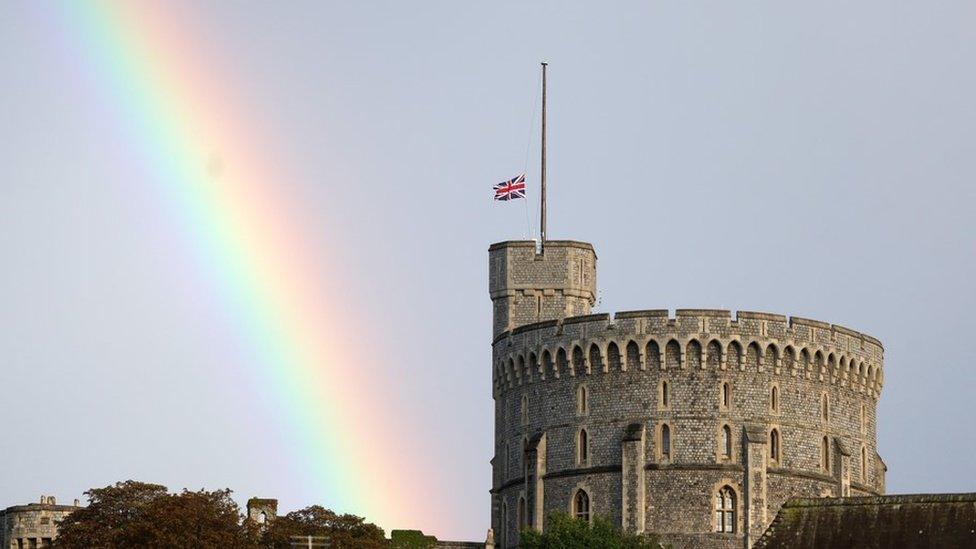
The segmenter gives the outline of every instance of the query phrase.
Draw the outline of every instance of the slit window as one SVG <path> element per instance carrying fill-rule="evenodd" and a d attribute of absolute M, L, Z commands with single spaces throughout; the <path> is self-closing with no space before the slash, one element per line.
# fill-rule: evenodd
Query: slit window
<path fill-rule="evenodd" d="M 667 424 L 662 424 L 661 429 L 661 458 L 666 461 L 670 460 L 671 454 L 671 438 L 670 429 Z"/>
<path fill-rule="evenodd" d="M 585 429 L 581 429 L 578 434 L 577 451 L 578 463 L 582 465 L 586 464 L 588 460 L 588 434 Z"/>
<path fill-rule="evenodd" d="M 721 436 L 722 452 L 723 457 L 727 459 L 731 458 L 732 452 L 732 442 L 731 429 L 727 424 L 722 427 L 722 432 Z"/>

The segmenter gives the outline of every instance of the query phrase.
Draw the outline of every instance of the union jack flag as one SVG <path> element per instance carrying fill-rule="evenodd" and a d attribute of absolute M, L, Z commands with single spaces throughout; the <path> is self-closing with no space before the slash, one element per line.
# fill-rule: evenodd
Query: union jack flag
<path fill-rule="evenodd" d="M 512 179 L 495 185 L 493 188 L 495 192 L 494 199 L 498 201 L 507 201 L 521 198 L 525 199 L 525 174 L 523 173 Z"/>

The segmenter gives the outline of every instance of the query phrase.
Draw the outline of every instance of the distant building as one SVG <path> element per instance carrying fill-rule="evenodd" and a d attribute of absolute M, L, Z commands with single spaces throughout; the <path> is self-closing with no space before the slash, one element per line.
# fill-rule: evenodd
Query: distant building
<path fill-rule="evenodd" d="M 275 519 L 277 515 L 278 500 L 267 498 L 252 498 L 247 501 L 246 508 L 248 519 L 256 524 L 263 525 Z"/>
<path fill-rule="evenodd" d="M 51 496 L 41 496 L 39 503 L 34 503 L 9 507 L 0 512 L 0 521 L 3 525 L 0 540 L 0 549 L 38 549 L 50 547 L 57 534 L 58 522 L 71 513 L 80 508 L 78 500 L 74 500 L 73 505 L 57 505 L 55 497 Z"/>

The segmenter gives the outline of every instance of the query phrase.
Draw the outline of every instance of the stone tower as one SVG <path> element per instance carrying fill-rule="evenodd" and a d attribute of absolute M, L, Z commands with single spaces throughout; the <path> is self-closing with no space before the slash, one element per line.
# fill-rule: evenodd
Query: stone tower
<path fill-rule="evenodd" d="M 536 243 L 532 241 L 507 241 L 494 244 L 489 248 L 489 290 L 494 312 L 493 331 L 494 335 L 531 323 L 589 314 L 596 298 L 596 257 L 593 247 L 587 243 L 571 241 L 547 241 L 543 253 L 537 253 Z"/>
<path fill-rule="evenodd" d="M 263 525 L 272 521 L 276 518 L 277 512 L 278 500 L 267 498 L 250 498 L 247 502 L 246 506 L 248 519 L 255 524 Z"/>
<path fill-rule="evenodd" d="M 676 549 L 747 549 L 760 537 L 785 501 L 798 497 L 883 495 L 886 467 L 877 452 L 876 408 L 884 380 L 882 342 L 868 335 L 830 323 L 770 313 L 700 309 L 648 310 L 591 314 L 596 292 L 596 256 L 591 244 L 569 241 L 547 241 L 544 254 L 537 254 L 534 242 L 508 241 L 489 247 L 489 289 L 493 304 L 492 377 L 495 408 L 495 452 L 492 461 L 492 529 L 498 549 L 517 546 L 520 529 L 545 529 L 548 514 L 561 510 L 586 521 L 601 515 L 627 531 L 656 533 Z"/>

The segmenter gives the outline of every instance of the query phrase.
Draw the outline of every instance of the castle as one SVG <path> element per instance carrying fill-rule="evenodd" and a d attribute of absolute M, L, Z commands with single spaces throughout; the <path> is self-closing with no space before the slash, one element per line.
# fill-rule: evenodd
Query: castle
<path fill-rule="evenodd" d="M 883 345 L 875 338 L 834 324 L 775 314 L 718 310 L 650 310 L 591 315 L 596 293 L 596 254 L 590 243 L 548 240 L 540 251 L 535 241 L 505 241 L 489 247 L 489 288 L 493 306 L 492 382 L 495 405 L 495 454 L 492 460 L 491 525 L 497 547 L 515 547 L 522 528 L 544 529 L 548 513 L 560 510 L 587 521 L 600 514 L 629 532 L 652 532 L 677 548 L 747 548 L 755 544 L 787 499 L 804 498 L 884 495 L 886 467 L 876 448 L 876 406 L 883 383 Z"/>

